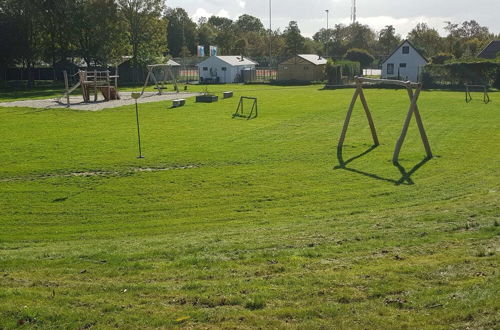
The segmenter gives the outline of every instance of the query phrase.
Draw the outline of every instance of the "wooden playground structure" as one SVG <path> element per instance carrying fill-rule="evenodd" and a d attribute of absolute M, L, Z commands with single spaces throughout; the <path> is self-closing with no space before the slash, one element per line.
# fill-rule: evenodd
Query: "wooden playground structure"
<path fill-rule="evenodd" d="M 423 145 L 428 159 L 433 157 L 426 132 L 424 128 L 417 103 L 422 87 L 422 83 L 415 83 L 408 81 L 406 82 L 397 80 L 379 79 L 356 77 L 356 89 L 347 113 L 339 142 L 337 148 L 337 153 L 340 165 L 344 164 L 342 157 L 342 150 L 350 120 L 357 99 L 359 96 L 364 109 L 372 135 L 374 146 L 378 146 L 379 142 L 375 126 L 363 90 L 363 84 L 375 84 L 375 83 L 401 86 L 406 88 L 410 104 L 402 129 L 401 133 L 395 147 L 392 160 L 393 164 L 398 164 L 400 151 L 406 137 L 410 122 L 412 117 L 415 116 L 415 120 L 417 124 Z"/>
<path fill-rule="evenodd" d="M 93 94 L 94 98 L 93 102 L 97 102 L 98 98 L 98 93 L 100 92 L 104 98 L 105 101 L 115 100 L 119 100 L 120 96 L 118 90 L 118 79 L 117 68 L 114 75 L 111 75 L 109 70 L 103 71 L 99 71 L 95 70 L 91 71 L 79 70 L 77 73 L 79 80 L 76 84 L 71 87 L 69 85 L 69 78 L 66 71 L 63 72 L 65 85 L 65 92 L 59 100 L 60 102 L 62 98 L 66 98 L 66 103 L 67 107 L 70 107 L 70 94 L 81 86 L 82 90 L 83 101 L 86 103 L 90 102 L 90 95 Z"/>

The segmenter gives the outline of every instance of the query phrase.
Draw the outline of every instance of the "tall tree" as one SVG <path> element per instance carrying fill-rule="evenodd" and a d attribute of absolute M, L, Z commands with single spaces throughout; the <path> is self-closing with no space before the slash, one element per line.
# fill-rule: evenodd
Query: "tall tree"
<path fill-rule="evenodd" d="M 431 28 L 425 23 L 418 23 L 416 27 L 408 34 L 408 40 L 416 47 L 426 55 L 426 56 L 431 57 L 442 51 L 443 51 L 443 40 L 440 36 L 437 30 Z"/>
<path fill-rule="evenodd" d="M 301 32 L 296 21 L 290 21 L 288 27 L 284 30 L 283 35 L 286 43 L 287 55 L 293 55 L 298 54 L 303 51 L 305 39 L 301 34 Z"/>
<path fill-rule="evenodd" d="M 265 29 L 262 23 L 259 18 L 246 14 L 240 16 L 239 17 L 235 23 L 235 27 L 238 33 L 255 32 L 265 32 Z"/>
<path fill-rule="evenodd" d="M 378 36 L 378 45 L 377 50 L 380 55 L 387 55 L 398 46 L 401 42 L 401 36 L 397 35 L 395 29 L 392 25 L 388 25 L 383 29 L 379 31 Z"/>
<path fill-rule="evenodd" d="M 182 47 L 187 47 L 190 53 L 196 53 L 196 38 L 197 40 L 196 32 L 197 26 L 191 19 L 185 10 L 181 8 L 169 8 L 166 13 L 166 17 L 168 20 L 168 41 L 170 52 L 173 56 L 179 56 L 181 52 Z"/>
<path fill-rule="evenodd" d="M 117 3 L 113 0 L 84 0 L 79 9 L 80 17 L 78 38 L 79 44 L 79 53 L 83 58 L 88 66 L 97 65 L 107 65 L 111 63 L 116 63 L 121 56 L 125 55 L 126 47 L 125 35 L 123 32 L 125 29 L 123 22 L 119 16 Z"/>
<path fill-rule="evenodd" d="M 126 24 L 126 30 L 131 48 L 133 57 L 132 61 L 136 67 L 139 62 L 148 62 L 155 57 L 161 56 L 167 51 L 167 21 L 164 19 L 163 14 L 165 9 L 164 0 L 118 0 L 120 12 Z"/>
<path fill-rule="evenodd" d="M 4 15 L 10 18 L 12 31 L 14 34 L 10 46 L 17 62 L 21 63 L 28 68 L 28 86 L 34 86 L 34 69 L 36 62 L 41 59 L 43 51 L 42 43 L 44 32 L 40 12 L 42 9 L 38 0 L 5 0 L 2 4 Z"/>

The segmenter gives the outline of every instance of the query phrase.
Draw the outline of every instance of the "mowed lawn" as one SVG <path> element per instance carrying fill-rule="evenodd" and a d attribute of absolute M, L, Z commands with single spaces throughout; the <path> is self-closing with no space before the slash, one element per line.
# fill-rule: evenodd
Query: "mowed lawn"
<path fill-rule="evenodd" d="M 499 233 L 500 213 L 500 93 L 491 93 L 492 103 L 485 105 L 477 98 L 467 105 L 461 92 L 422 91 L 419 106 L 435 157 L 422 164 L 425 153 L 413 120 L 401 156 L 401 166 L 412 175 L 406 179 L 390 159 L 409 106 L 405 90 L 366 90 L 382 145 L 370 151 L 371 137 L 360 103 L 356 105 L 344 150 L 344 160 L 356 158 L 338 170 L 336 146 L 353 90 L 321 91 L 320 86 L 290 87 L 229 85 L 208 87 L 213 92 L 233 90 L 236 97 L 211 104 L 198 104 L 190 98 L 185 107 L 169 109 L 170 102 L 139 105 L 144 159 L 137 159 L 137 138 L 134 106 L 89 112 L 61 109 L 0 108 L 0 330 L 17 327 L 48 328 L 292 328 L 302 329 L 329 328 L 361 329 L 372 328 L 496 328 L 500 321 Z M 259 97 L 259 117 L 253 120 L 231 119 L 240 95 Z M 2 100 L 17 98 L 4 92 Z"/>

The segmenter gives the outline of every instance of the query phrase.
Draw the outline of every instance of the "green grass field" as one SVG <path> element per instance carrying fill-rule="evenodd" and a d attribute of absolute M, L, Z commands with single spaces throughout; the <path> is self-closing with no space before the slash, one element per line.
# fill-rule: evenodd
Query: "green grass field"
<path fill-rule="evenodd" d="M 491 93 L 492 103 L 486 105 L 477 100 L 466 105 L 463 93 L 423 91 L 419 105 L 435 157 L 422 165 L 425 154 L 413 120 L 402 152 L 401 164 L 411 177 L 406 177 L 391 163 L 392 152 L 409 105 L 404 90 L 366 90 L 382 145 L 370 151 L 371 136 L 359 102 L 356 107 L 344 150 L 344 159 L 352 159 L 344 169 L 337 169 L 336 145 L 353 90 L 321 91 L 319 86 L 300 87 L 246 86 L 210 86 L 211 92 L 233 90 L 236 97 L 211 104 L 197 104 L 191 99 L 185 107 L 169 109 L 170 102 L 139 105 L 144 159 L 138 159 L 134 106 L 92 112 L 0 107 L 0 329 L 27 328 L 252 328 L 343 329 L 390 328 L 454 328 L 493 329 L 500 323 L 499 289 L 500 157 L 500 93 Z M 231 118 L 240 95 L 259 97 L 259 118 L 249 121 Z M 29 97 L 56 96 L 58 91 L 52 90 L 24 94 Z M 18 93 L 3 92 L 0 101 L 18 99 Z"/>

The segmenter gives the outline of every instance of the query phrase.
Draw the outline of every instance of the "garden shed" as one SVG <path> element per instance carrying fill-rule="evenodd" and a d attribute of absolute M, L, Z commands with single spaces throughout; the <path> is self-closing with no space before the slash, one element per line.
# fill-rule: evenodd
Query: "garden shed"
<path fill-rule="evenodd" d="M 248 71 L 255 70 L 257 63 L 249 59 L 242 56 L 210 56 L 210 57 L 198 64 L 197 65 L 201 84 L 202 83 L 230 83 L 242 81 L 243 71 Z"/>
<path fill-rule="evenodd" d="M 325 79 L 325 74 L 324 70 L 327 62 L 325 58 L 315 54 L 298 54 L 282 62 L 278 66 L 278 72 L 277 81 L 321 81 Z"/>
<path fill-rule="evenodd" d="M 381 77 L 385 79 L 393 79 L 418 82 L 421 71 L 428 61 L 408 40 L 404 40 L 382 63 L 382 70 Z"/>

